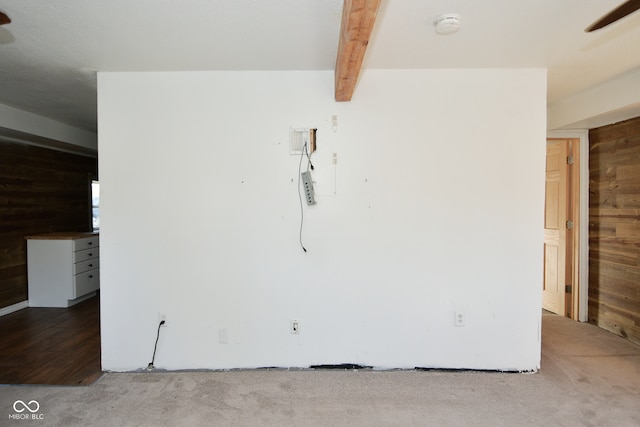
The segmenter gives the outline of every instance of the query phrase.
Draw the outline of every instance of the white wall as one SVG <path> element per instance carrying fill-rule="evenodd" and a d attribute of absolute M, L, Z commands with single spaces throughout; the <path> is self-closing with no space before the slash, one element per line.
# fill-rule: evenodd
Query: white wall
<path fill-rule="evenodd" d="M 334 103 L 332 71 L 281 72 L 99 73 L 99 154 L 101 185 L 102 364 L 105 370 L 133 370 L 146 367 L 152 356 L 159 313 L 166 313 L 167 325 L 161 332 L 155 365 L 165 369 L 280 367 L 304 367 L 315 364 L 357 363 L 382 368 L 426 367 L 531 370 L 539 366 L 543 228 L 546 72 L 541 70 L 368 70 L 363 74 L 352 103 Z M 299 157 L 288 155 L 289 127 L 318 127 L 318 150 L 313 156 L 318 205 L 306 208 L 303 237 L 309 253 L 303 253 L 298 243 L 300 212 L 297 187 Z M 466 327 L 454 327 L 455 310 L 465 312 Z M 299 336 L 288 333 L 292 317 L 302 322 Z M 227 330 L 229 344 L 219 344 L 219 329 Z M 338 117 L 337 132 L 331 131 L 331 115 Z M 337 153 L 338 163 L 332 166 L 332 153 Z"/>

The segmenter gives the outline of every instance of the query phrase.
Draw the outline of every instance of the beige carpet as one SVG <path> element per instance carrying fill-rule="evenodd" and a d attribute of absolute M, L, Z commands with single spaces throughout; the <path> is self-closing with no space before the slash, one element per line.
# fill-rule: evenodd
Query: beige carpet
<path fill-rule="evenodd" d="M 107 374 L 90 387 L 30 386 L 0 386 L 0 425 L 79 426 L 226 426 L 518 426 L 640 426 L 640 347 L 591 325 L 577 323 L 558 316 L 543 315 L 543 367 L 538 374 L 525 374 L 476 372 L 256 370 L 252 371 Z M 24 414 L 37 418 L 29 421 L 16 419 L 14 406 Z"/>

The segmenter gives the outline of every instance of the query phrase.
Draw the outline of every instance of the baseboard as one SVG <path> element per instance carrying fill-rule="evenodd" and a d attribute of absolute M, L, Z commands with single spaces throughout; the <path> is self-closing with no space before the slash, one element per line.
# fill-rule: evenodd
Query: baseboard
<path fill-rule="evenodd" d="M 0 308 L 0 317 L 14 312 L 25 308 L 29 307 L 29 304 L 28 300 L 26 300 L 6 307 Z"/>

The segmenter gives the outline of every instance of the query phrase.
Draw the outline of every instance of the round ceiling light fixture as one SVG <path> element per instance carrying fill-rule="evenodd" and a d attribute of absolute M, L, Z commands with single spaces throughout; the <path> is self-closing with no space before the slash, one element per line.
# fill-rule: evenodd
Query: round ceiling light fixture
<path fill-rule="evenodd" d="M 448 13 L 440 16 L 435 20 L 434 24 L 436 28 L 436 32 L 443 35 L 450 34 L 454 33 L 458 31 L 460 27 L 460 22 L 461 16 L 458 14 L 452 13 Z"/>

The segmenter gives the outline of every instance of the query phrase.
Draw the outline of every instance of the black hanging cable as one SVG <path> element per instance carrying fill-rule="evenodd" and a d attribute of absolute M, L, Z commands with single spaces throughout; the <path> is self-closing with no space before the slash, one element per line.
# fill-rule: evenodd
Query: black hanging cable
<path fill-rule="evenodd" d="M 313 153 L 309 153 L 308 148 L 306 143 L 305 142 L 304 148 L 304 152 L 306 155 L 308 162 L 307 169 L 308 171 L 310 167 L 311 170 L 314 170 L 314 167 L 311 161 L 311 154 Z"/>
<path fill-rule="evenodd" d="M 301 153 L 299 162 L 298 177 L 298 192 L 300 205 L 301 215 L 299 235 L 299 239 L 300 245 L 304 252 L 308 252 L 303 243 L 302 239 L 302 235 L 304 220 L 304 208 L 302 199 L 301 188 L 301 175 L 302 171 L 301 167 L 303 158 L 305 154 L 307 144 L 305 141 L 304 147 Z"/>
<path fill-rule="evenodd" d="M 301 189 L 301 185 L 302 161 L 305 156 L 307 157 L 307 173 L 309 169 L 314 170 L 314 167 L 311 161 L 311 157 L 312 153 L 309 152 L 308 145 L 308 141 L 305 141 L 301 153 L 299 162 L 298 175 L 298 191 L 301 213 L 300 227 L 299 234 L 299 239 L 300 245 L 304 252 L 307 252 L 302 240 L 302 234 L 304 222 L 304 208 L 302 198 Z"/>
<path fill-rule="evenodd" d="M 158 324 L 157 337 L 155 343 L 153 355 L 152 360 L 147 366 L 147 370 L 151 370 L 155 369 L 154 364 L 158 341 L 159 340 L 160 328 L 164 323 L 165 325 L 165 320 L 163 320 Z"/>

